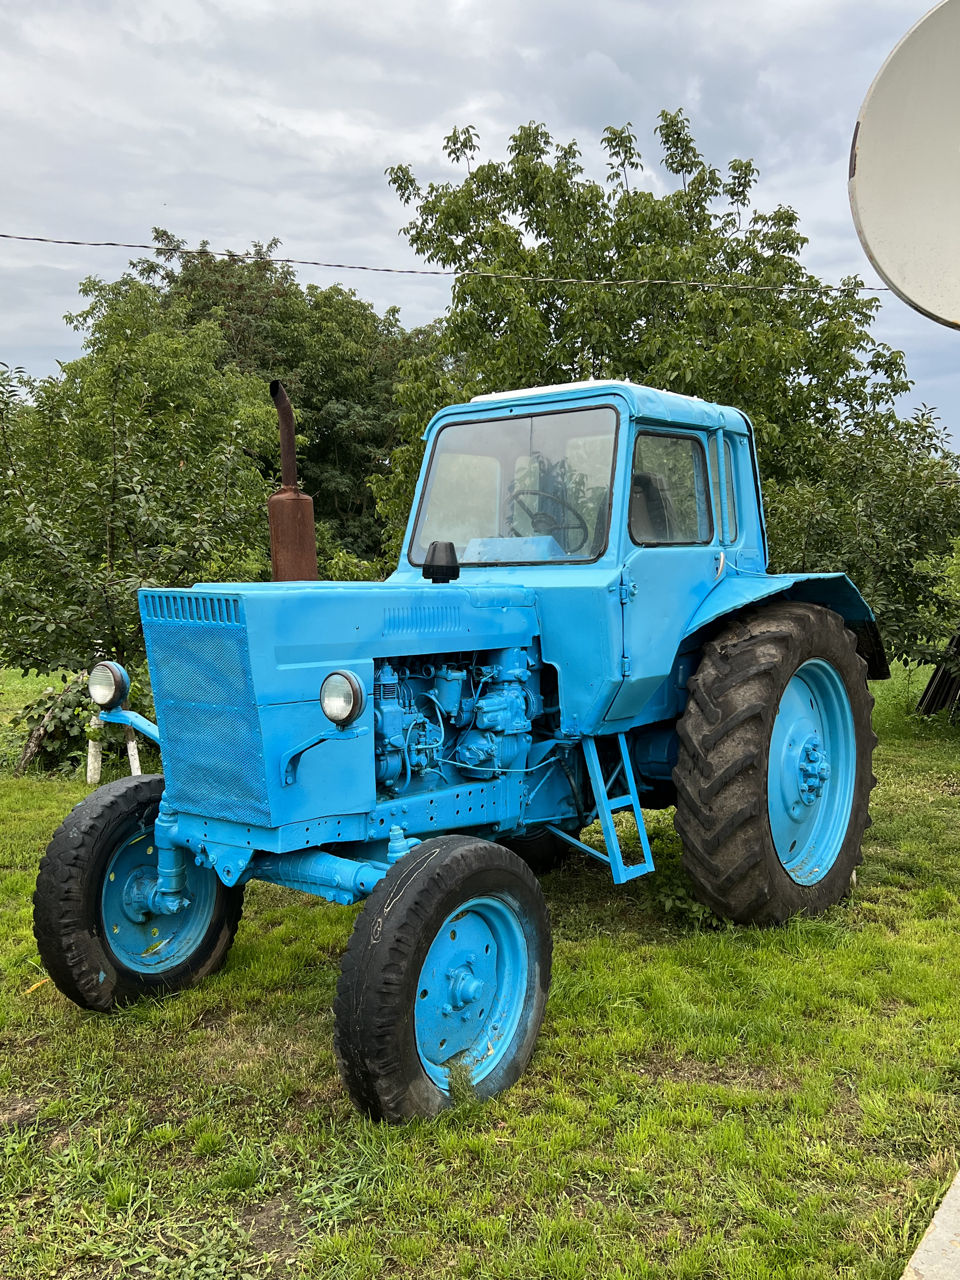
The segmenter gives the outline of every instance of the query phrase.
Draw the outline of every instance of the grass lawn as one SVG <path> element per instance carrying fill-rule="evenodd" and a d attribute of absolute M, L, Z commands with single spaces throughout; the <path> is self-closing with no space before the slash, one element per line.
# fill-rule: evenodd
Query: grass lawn
<path fill-rule="evenodd" d="M 0 779 L 0 1269 L 2 1277 L 334 1277 L 673 1278 L 897 1278 L 956 1168 L 960 1122 L 960 732 L 911 720 L 903 713 L 920 691 L 900 676 L 877 690 L 878 786 L 858 885 L 852 900 L 818 920 L 799 920 L 780 930 L 700 929 L 683 913 L 671 814 L 650 815 L 654 852 L 662 870 L 619 890 L 599 864 L 577 859 L 544 881 L 555 928 L 554 980 L 544 1030 L 531 1068 L 517 1087 L 491 1105 L 464 1104 L 434 1122 L 382 1128 L 355 1115 L 341 1089 L 333 1060 L 331 1003 L 341 954 L 357 909 L 332 907 L 272 886 L 251 885 L 244 920 L 226 969 L 200 989 L 108 1017 L 83 1013 L 44 982 L 31 935 L 30 897 L 38 858 L 52 829 L 85 789 L 81 782 Z"/>

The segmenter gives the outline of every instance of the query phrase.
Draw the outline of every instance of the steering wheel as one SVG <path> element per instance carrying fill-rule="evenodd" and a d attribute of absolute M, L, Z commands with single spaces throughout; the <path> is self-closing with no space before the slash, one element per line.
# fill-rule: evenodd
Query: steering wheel
<path fill-rule="evenodd" d="M 514 526 L 515 509 L 519 507 L 529 519 L 534 535 L 547 535 L 555 537 L 567 554 L 574 554 L 586 544 L 589 535 L 587 525 L 579 511 L 563 499 L 549 492 L 538 489 L 519 490 L 510 496 L 510 507 L 506 518 L 508 530 L 511 536 L 520 537 L 527 536 Z M 523 498 L 543 498 L 554 504 L 559 510 L 559 517 L 542 510 L 533 510 L 524 502 Z M 568 537 L 560 538 L 561 533 Z"/>

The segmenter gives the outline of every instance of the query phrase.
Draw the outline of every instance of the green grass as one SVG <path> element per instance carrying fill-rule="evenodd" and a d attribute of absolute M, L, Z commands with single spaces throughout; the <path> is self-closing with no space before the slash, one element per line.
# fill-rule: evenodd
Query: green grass
<path fill-rule="evenodd" d="M 227 968 L 201 988 L 108 1018 L 80 1012 L 43 979 L 30 930 L 30 894 L 40 851 L 64 812 L 85 790 L 79 783 L 0 779 L 0 1273 L 5 1277 L 489 1277 L 570 1280 L 625 1276 L 688 1280 L 898 1276 L 957 1166 L 960 1086 L 960 733 L 904 715 L 917 694 L 901 675 L 878 690 L 875 816 L 855 896 L 823 918 L 775 930 L 699 929 L 686 915 L 670 815 L 650 815 L 657 875 L 617 890 L 600 865 L 576 860 L 544 882 L 555 927 L 554 983 L 538 1051 L 522 1083 L 492 1105 L 463 1104 L 437 1121 L 387 1129 L 356 1116 L 343 1095 L 333 1061 L 331 1004 L 340 957 L 356 913 L 261 884 L 249 888 L 247 911 Z"/>

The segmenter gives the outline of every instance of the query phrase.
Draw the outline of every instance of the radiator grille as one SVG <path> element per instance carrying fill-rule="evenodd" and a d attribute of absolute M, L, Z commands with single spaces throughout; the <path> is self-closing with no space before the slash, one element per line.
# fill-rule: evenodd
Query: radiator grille
<path fill-rule="evenodd" d="M 251 824 L 271 825 L 260 728 L 249 657 L 247 633 L 240 598 L 186 593 L 143 593 L 141 609 L 162 744 L 167 800 L 177 810 Z"/>

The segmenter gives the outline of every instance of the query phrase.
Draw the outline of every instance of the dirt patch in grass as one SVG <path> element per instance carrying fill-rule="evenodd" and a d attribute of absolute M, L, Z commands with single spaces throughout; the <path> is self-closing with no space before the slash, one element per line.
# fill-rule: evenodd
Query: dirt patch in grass
<path fill-rule="evenodd" d="M 44 1102 L 39 1097 L 27 1097 L 19 1098 L 6 1096 L 0 1098 L 0 1130 L 25 1129 L 31 1127 L 37 1120 Z"/>
<path fill-rule="evenodd" d="M 664 1079 L 674 1082 L 690 1083 L 761 1092 L 783 1092 L 796 1087 L 797 1081 L 787 1079 L 773 1070 L 741 1061 L 705 1062 L 690 1058 L 674 1059 L 659 1055 L 648 1055 L 636 1063 L 637 1074 L 655 1079 Z"/>
<path fill-rule="evenodd" d="M 305 1232 L 299 1221 L 292 1220 L 293 1209 L 281 1196 L 275 1196 L 266 1201 L 246 1207 L 239 1215 L 239 1224 L 248 1237 L 250 1252 L 256 1256 L 265 1255 L 274 1263 L 287 1263 L 298 1254 Z"/>

